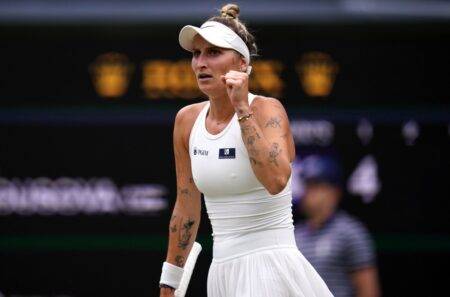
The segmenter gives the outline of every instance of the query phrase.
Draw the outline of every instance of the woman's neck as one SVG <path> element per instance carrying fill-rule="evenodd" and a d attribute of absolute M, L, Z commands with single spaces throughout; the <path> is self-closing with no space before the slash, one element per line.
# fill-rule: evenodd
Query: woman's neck
<path fill-rule="evenodd" d="M 215 120 L 213 121 L 221 122 L 229 120 L 233 115 L 235 112 L 234 107 L 233 107 L 227 94 L 224 94 L 226 95 L 211 97 L 209 98 L 210 102 L 210 106 L 209 115 L 210 119 Z"/>

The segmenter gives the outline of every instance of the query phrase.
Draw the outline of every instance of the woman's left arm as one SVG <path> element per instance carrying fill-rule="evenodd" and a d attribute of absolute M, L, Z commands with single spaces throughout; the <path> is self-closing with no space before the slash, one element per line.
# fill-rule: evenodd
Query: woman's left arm
<path fill-rule="evenodd" d="M 282 191 L 285 187 L 289 179 L 291 172 L 290 162 L 294 161 L 295 149 L 293 142 L 288 119 L 285 109 L 277 99 L 271 98 L 262 98 L 254 101 L 250 107 L 248 103 L 248 76 L 244 73 L 232 71 L 225 76 L 229 96 L 237 114 L 238 118 L 243 118 L 239 122 L 241 129 L 243 141 L 247 149 L 251 165 L 254 172 L 259 181 L 263 184 L 270 194 L 274 195 Z"/>
<path fill-rule="evenodd" d="M 284 189 L 289 179 L 291 172 L 290 162 L 292 161 L 295 154 L 293 147 L 293 143 L 289 125 L 289 120 L 283 107 L 278 100 L 271 98 L 265 98 L 255 102 L 251 107 L 238 113 L 238 117 L 244 116 L 253 113 L 248 119 L 240 121 L 241 132 L 243 140 L 248 152 L 253 171 L 258 179 L 272 195 L 279 193 Z"/>

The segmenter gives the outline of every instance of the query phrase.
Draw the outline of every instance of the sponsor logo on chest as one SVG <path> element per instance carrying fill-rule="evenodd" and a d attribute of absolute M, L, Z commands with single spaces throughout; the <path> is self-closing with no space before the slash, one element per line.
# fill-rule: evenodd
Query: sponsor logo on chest
<path fill-rule="evenodd" d="M 235 159 L 236 157 L 236 152 L 235 148 L 220 148 L 219 151 L 219 159 Z"/>
<path fill-rule="evenodd" d="M 194 147 L 193 152 L 194 156 L 198 155 L 201 156 L 208 156 L 208 152 L 209 154 L 208 150 L 205 150 L 199 149 L 196 147 Z"/>

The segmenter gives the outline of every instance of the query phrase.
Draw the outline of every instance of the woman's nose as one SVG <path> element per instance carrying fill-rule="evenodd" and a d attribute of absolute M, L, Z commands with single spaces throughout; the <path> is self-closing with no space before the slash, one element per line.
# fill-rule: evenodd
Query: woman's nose
<path fill-rule="evenodd" d="M 206 60 L 203 54 L 199 54 L 195 59 L 195 67 L 198 68 L 202 68 L 206 67 Z"/>

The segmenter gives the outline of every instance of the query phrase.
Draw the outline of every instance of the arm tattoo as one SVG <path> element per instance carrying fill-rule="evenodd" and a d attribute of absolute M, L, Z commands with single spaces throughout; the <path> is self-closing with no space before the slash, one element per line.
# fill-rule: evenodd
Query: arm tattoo
<path fill-rule="evenodd" d="M 186 249 L 189 244 L 190 239 L 192 235 L 191 229 L 195 222 L 195 221 L 190 218 L 188 218 L 188 219 L 182 226 L 179 234 L 179 238 L 178 247 L 184 250 Z"/>
<path fill-rule="evenodd" d="M 185 257 L 181 256 L 182 255 L 177 255 L 175 258 L 176 265 L 180 267 L 184 266 L 185 262 Z"/>
<path fill-rule="evenodd" d="M 256 135 L 249 135 L 247 138 L 247 143 L 252 146 L 253 146 L 253 145 L 257 139 L 260 139 L 260 137 L 258 133 L 254 134 Z"/>
<path fill-rule="evenodd" d="M 180 191 L 181 195 L 186 196 L 191 196 L 191 194 L 188 188 L 182 188 L 184 189 L 180 189 Z"/>
<path fill-rule="evenodd" d="M 243 137 L 248 145 L 247 150 L 249 155 L 249 159 L 252 165 L 261 165 L 261 162 L 257 160 L 257 157 L 259 153 L 259 150 L 254 147 L 255 142 L 260 139 L 261 139 L 261 137 L 254 126 L 250 125 L 246 125 L 241 127 L 241 130 Z"/>
<path fill-rule="evenodd" d="M 177 227 L 176 222 L 172 225 L 169 225 L 170 232 L 175 233 L 177 231 Z M 175 220 L 177 216 L 176 215 L 172 215 L 170 222 L 171 223 L 175 221 L 173 220 Z"/>
<path fill-rule="evenodd" d="M 192 192 L 188 189 L 190 188 L 178 188 L 179 192 L 181 195 L 186 197 L 187 196 L 191 196 Z M 192 175 L 190 178 L 189 176 L 188 182 L 191 184 L 193 184 L 194 181 Z"/>
<path fill-rule="evenodd" d="M 281 128 L 280 122 L 281 124 L 281 119 L 278 117 L 271 117 L 269 121 L 266 123 L 265 127 L 268 128 L 268 127 L 275 128 Z"/>
<path fill-rule="evenodd" d="M 245 125 L 241 126 L 241 130 L 242 134 L 247 135 L 247 134 L 251 134 L 256 132 L 256 128 L 254 126 L 250 125 L 246 124 L 248 125 Z"/>
<path fill-rule="evenodd" d="M 273 143 L 271 147 L 271 149 L 269 153 L 269 162 L 272 163 L 274 163 L 278 168 L 278 162 L 277 158 L 281 152 L 281 150 L 278 143 Z"/>

